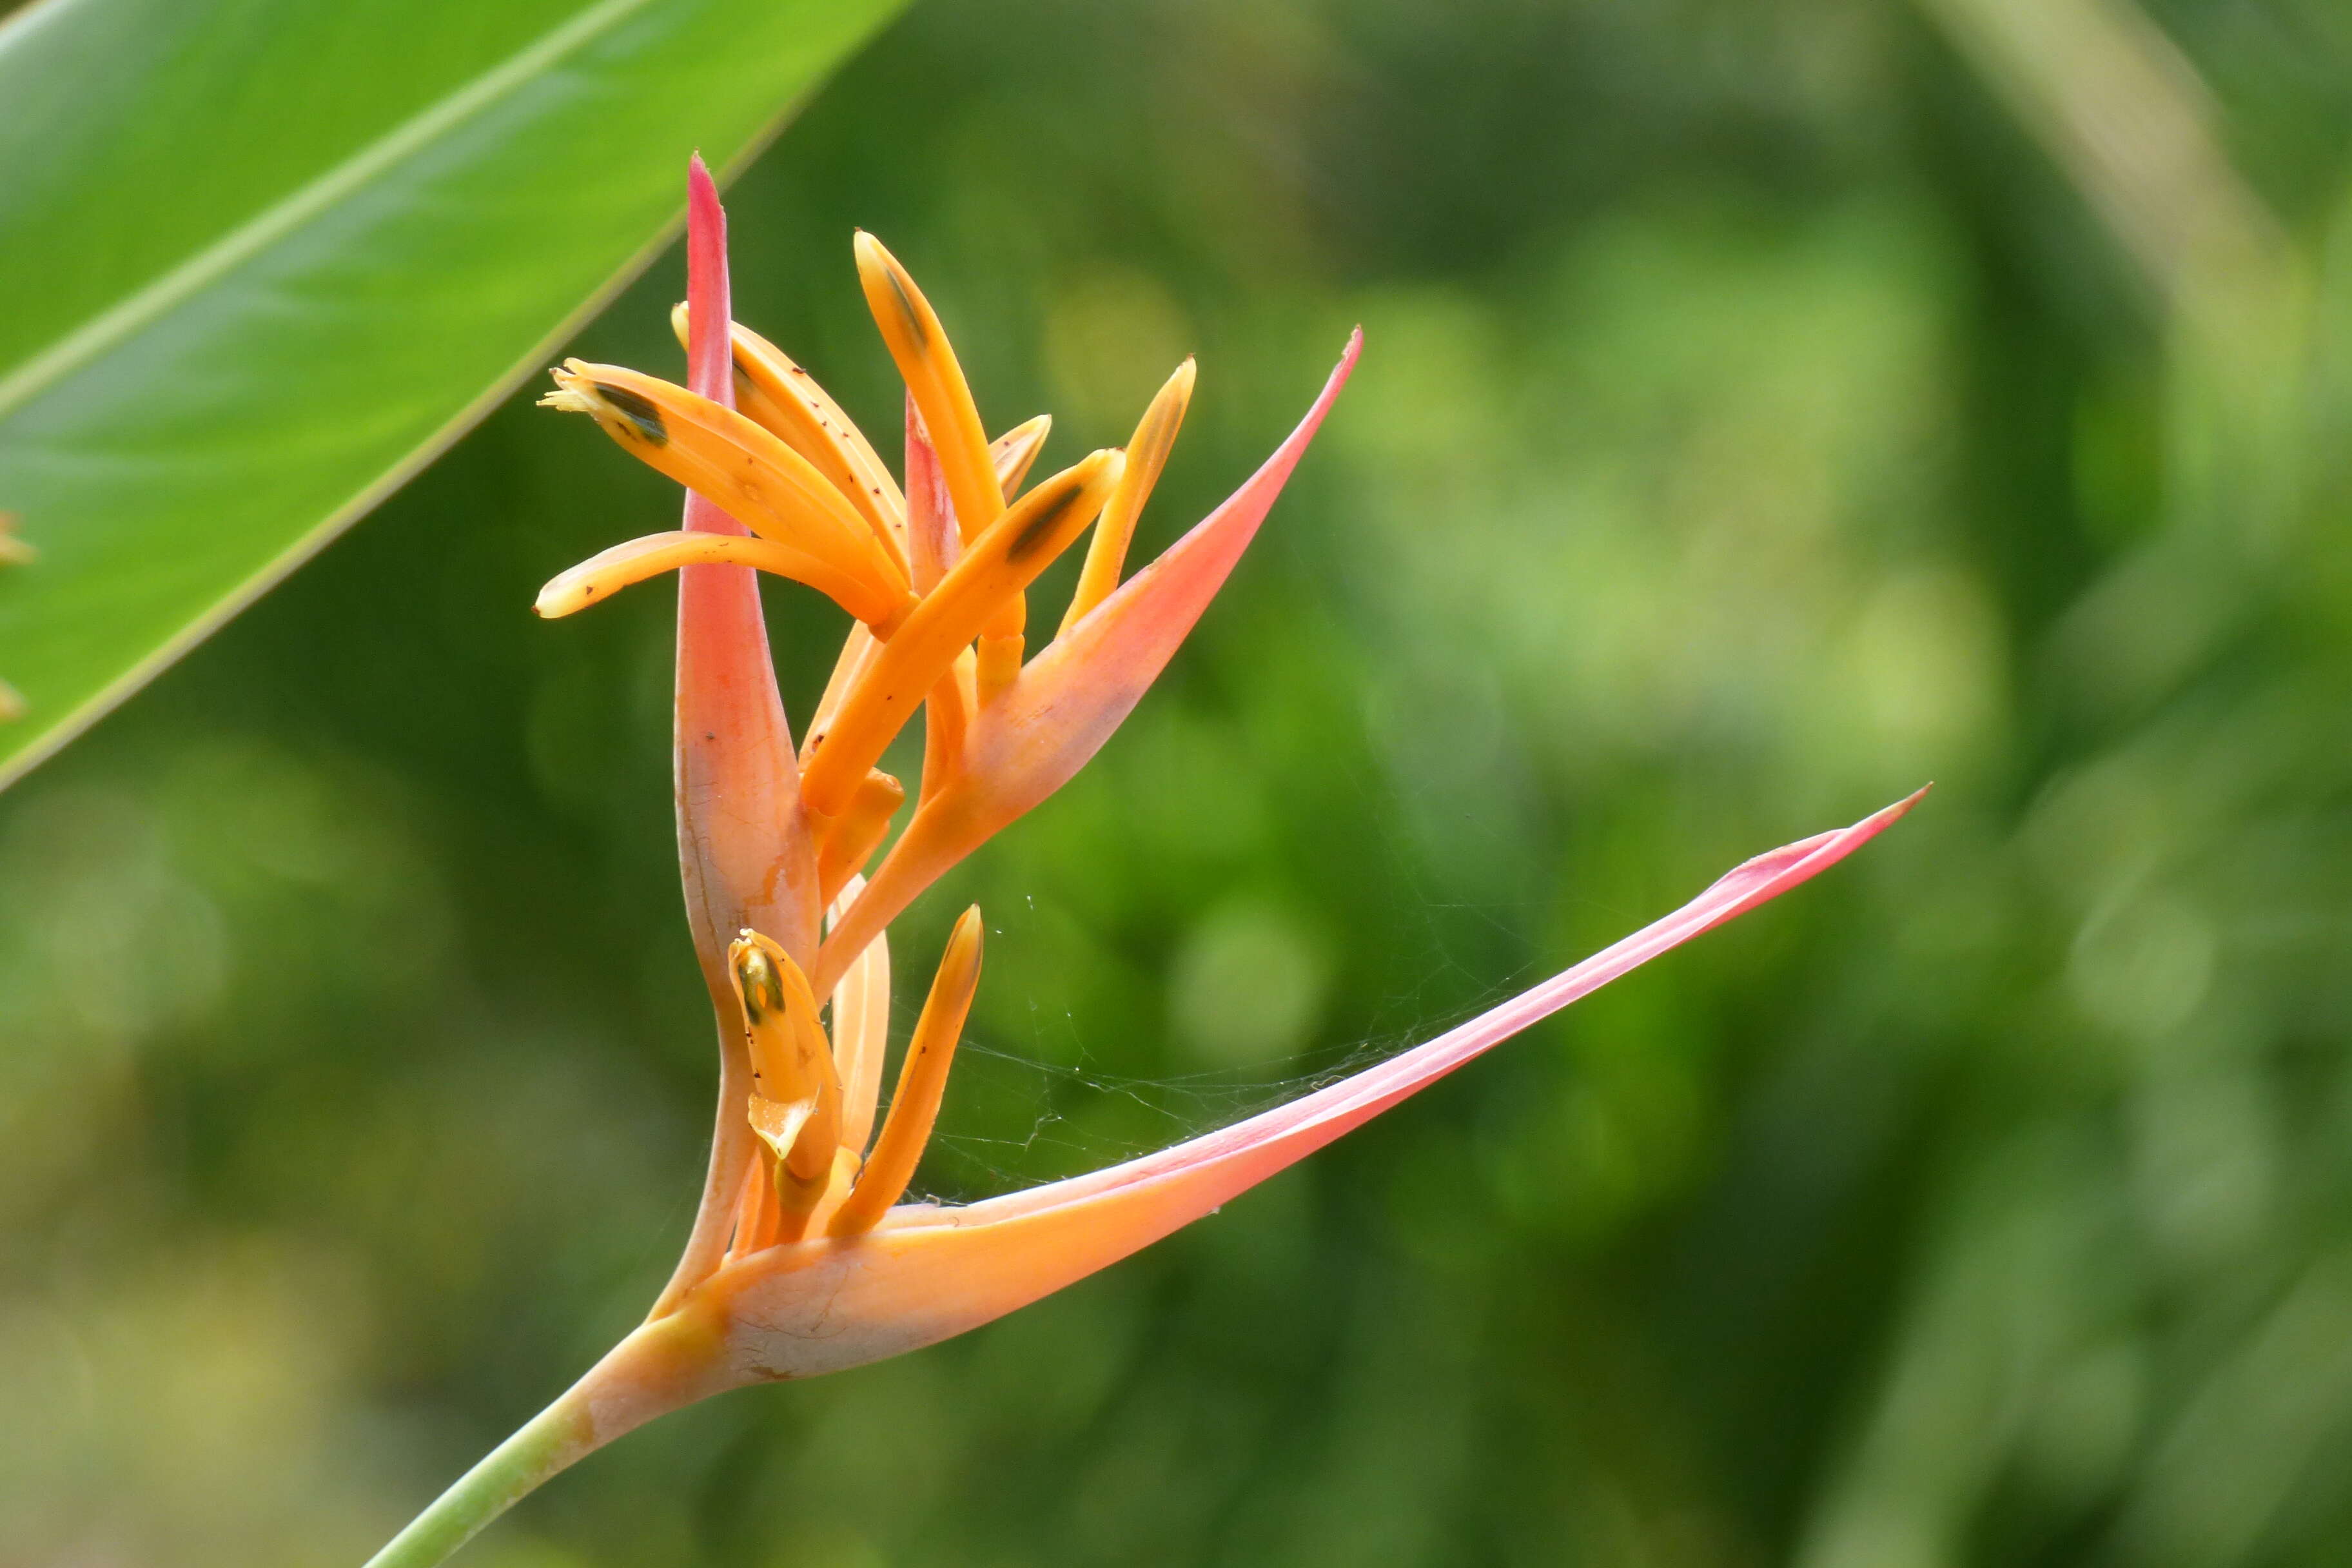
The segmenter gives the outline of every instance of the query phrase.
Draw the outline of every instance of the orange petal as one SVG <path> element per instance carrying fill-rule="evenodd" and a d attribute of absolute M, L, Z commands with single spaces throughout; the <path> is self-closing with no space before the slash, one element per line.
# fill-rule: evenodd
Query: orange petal
<path fill-rule="evenodd" d="M 752 1075 L 753 1121 L 763 1139 L 774 1136 L 772 1129 L 789 1124 L 792 1130 L 772 1151 L 803 1182 L 830 1171 L 833 1151 L 839 1146 L 841 1088 L 831 1047 L 803 972 L 777 942 L 749 928 L 730 946 L 730 973 L 740 1005 Z M 799 1136 L 810 1119 L 810 1137 Z"/>
<path fill-rule="evenodd" d="M 859 900 L 827 937 L 811 979 L 821 997 L 856 952 L 935 879 L 991 837 L 1053 793 L 1094 755 L 1167 664 L 1254 535 L 1354 368 L 1362 341 L 1358 331 L 1300 425 L 1233 497 L 1034 659 L 997 700 L 980 710 L 965 741 L 963 758 L 952 784 L 935 793 L 926 790 L 916 814 L 873 876 Z"/>
<path fill-rule="evenodd" d="M 1053 793 L 1092 757 L 1165 667 L 1245 550 L 1353 370 L 1362 342 L 1358 331 L 1303 421 L 1254 476 L 1213 513 L 1041 653 L 973 736 L 971 773 L 984 782 L 997 809 L 1023 813 Z"/>
<path fill-rule="evenodd" d="M 887 551 L 904 570 L 904 502 L 897 483 L 862 433 L 808 373 L 767 340 L 738 321 L 732 329 L 735 401 L 740 411 L 807 458 L 866 519 Z M 690 337 L 691 306 L 680 303 L 673 311 L 673 326 L 682 343 Z"/>
<path fill-rule="evenodd" d="M 1196 376 L 1195 362 L 1188 356 L 1151 401 L 1126 447 L 1129 461 L 1120 482 L 1106 508 L 1089 546 L 1084 567 L 1060 627 L 1066 632 L 1117 588 L 1135 524 L 1167 460 L 1187 409 Z"/>
<path fill-rule="evenodd" d="M 857 677 L 824 738 L 809 761 L 803 787 L 810 810 L 830 816 L 844 810 L 851 793 L 936 683 L 1003 603 L 1043 571 L 1090 523 L 1116 481 L 1121 461 L 1115 451 L 1101 451 L 1039 484 L 977 539 L 932 592 L 927 594 Z"/>
<path fill-rule="evenodd" d="M 745 1026 L 753 1083 L 747 1102 L 748 1121 L 755 1136 L 765 1145 L 778 1203 L 777 1238 L 797 1240 L 833 1184 L 840 1145 L 842 1092 L 834 1058 L 803 973 L 780 945 L 748 929 L 730 948 L 730 967 Z"/>
<path fill-rule="evenodd" d="M 864 662 L 871 658 L 881 644 L 867 626 L 860 622 L 851 627 L 809 724 L 803 752 L 812 752 L 827 730 Z"/>
<path fill-rule="evenodd" d="M 755 536 L 682 531 L 640 537 L 612 547 L 553 577 L 541 590 L 532 607 L 543 618 L 561 618 L 608 599 L 625 587 L 695 563 L 730 563 L 769 573 L 810 585 L 862 617 L 884 621 L 903 609 L 903 598 L 876 595 L 864 581 L 843 573 L 838 567 L 792 544 Z"/>
<path fill-rule="evenodd" d="M 658 471 L 708 498 L 761 535 L 832 563 L 843 574 L 865 584 L 865 595 L 843 606 L 868 622 L 879 622 L 908 597 L 904 570 L 835 484 L 784 442 L 724 404 L 639 372 L 573 359 L 553 373 L 560 390 L 541 400 L 544 405 L 587 413 L 615 442 Z"/>
<path fill-rule="evenodd" d="M 913 1176 L 935 1122 L 950 1067 L 976 989 L 982 957 L 982 921 L 977 905 L 969 908 L 951 933 L 908 1048 L 880 1138 L 851 1193 L 829 1221 L 828 1234 L 838 1238 L 870 1230 L 899 1197 Z"/>
<path fill-rule="evenodd" d="M 906 270 L 874 237 L 861 230 L 855 235 L 854 248 L 864 292 L 881 333 L 940 455 L 947 489 L 967 541 L 994 523 L 1005 504 L 988 442 L 964 374 L 935 312 Z"/>
<path fill-rule="evenodd" d="M 820 891 L 829 904 L 852 875 L 861 870 L 887 831 L 890 820 L 905 799 L 905 791 L 897 779 L 878 769 L 871 769 L 842 816 L 827 824 L 819 840 L 818 859 Z"/>
<path fill-rule="evenodd" d="M 1009 499 L 1015 495 L 1049 434 L 1052 423 L 1051 415 L 1040 415 L 1004 433 L 991 444 L 991 457 L 1003 493 Z"/>

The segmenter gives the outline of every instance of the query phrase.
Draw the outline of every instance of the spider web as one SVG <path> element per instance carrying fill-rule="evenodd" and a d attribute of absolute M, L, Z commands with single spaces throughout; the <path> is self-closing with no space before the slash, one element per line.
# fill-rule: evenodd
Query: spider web
<path fill-rule="evenodd" d="M 1143 1076 L 1117 1070 L 1087 1041 L 1073 1014 L 1031 996 L 1032 1049 L 1021 1049 L 1003 1031 L 966 1030 L 940 1121 L 907 1200 L 964 1204 L 1143 1156 L 1286 1103 L 1376 1065 L 1503 1001 L 1539 976 L 1528 952 L 1535 911 L 1525 899 L 1509 902 L 1416 900 L 1403 915 L 1421 956 L 1411 971 L 1392 971 L 1362 1033 L 1271 1058 Z M 892 1079 L 912 1016 L 902 1008 L 895 1013 Z M 1522 958 L 1503 973 L 1493 956 L 1497 950 L 1517 951 Z M 1473 945 L 1480 953 L 1466 962 L 1460 950 Z"/>

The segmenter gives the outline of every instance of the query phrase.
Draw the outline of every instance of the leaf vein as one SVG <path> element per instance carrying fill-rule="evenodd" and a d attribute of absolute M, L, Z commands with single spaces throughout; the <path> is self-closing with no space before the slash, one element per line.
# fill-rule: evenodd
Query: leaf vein
<path fill-rule="evenodd" d="M 362 187 L 374 176 L 420 150 L 648 4 L 650 0 L 602 0 L 445 96 L 58 340 L 0 380 L 0 420 L 11 415 L 64 377 L 100 358 L 223 276 Z"/>

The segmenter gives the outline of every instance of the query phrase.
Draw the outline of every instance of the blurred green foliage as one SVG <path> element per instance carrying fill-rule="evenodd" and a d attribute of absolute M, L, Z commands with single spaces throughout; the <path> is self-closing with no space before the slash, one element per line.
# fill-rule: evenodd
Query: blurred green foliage
<path fill-rule="evenodd" d="M 894 429 L 898 395 L 848 266 L 852 224 L 887 237 L 955 331 L 992 427 L 1052 408 L 1052 462 L 1117 438 L 1176 357 L 1200 353 L 1202 388 L 1144 542 L 1172 538 L 1272 446 L 1360 319 L 1365 365 L 1258 544 L 1162 685 L 1085 776 L 958 874 L 901 930 L 906 1002 L 966 897 L 989 910 L 990 967 L 924 1188 L 954 1197 L 1033 1182 L 1169 1142 L 1436 1028 L 1666 910 L 1738 858 L 1940 781 L 1925 809 L 1835 875 L 1616 986 L 1142 1258 L 964 1340 L 832 1380 L 736 1394 L 667 1419 L 557 1480 L 460 1559 L 490 1564 L 1555 1563 L 1913 1568 L 1950 1563 L 2322 1564 L 2352 1538 L 2352 26 L 2331 0 L 2171 0 L 2143 31 L 2114 0 L 2052 8 L 2099 25 L 2062 37 L 2009 0 L 1585 3 L 1013 0 L 920 8 L 881 39 L 731 193 L 739 313 L 808 363 L 872 431 Z M 0 1563 L 354 1562 L 635 1321 L 684 1234 L 708 1130 L 712 1050 L 675 882 L 667 782 L 668 594 L 654 586 L 556 626 L 526 610 L 545 576 L 675 512 L 663 483 L 519 398 L 347 539 L 0 806 Z M 672 257 L 575 345 L 587 356 L 674 369 Z M 770 599 L 788 705 L 808 711 L 839 621 L 793 590 Z M 2210 124 L 2230 161 L 2170 158 L 2163 132 Z"/>
<path fill-rule="evenodd" d="M 303 562 L 467 431 L 651 258 L 677 217 L 675 143 L 698 143 L 719 168 L 749 161 L 803 95 L 891 13 L 889 0 L 435 0 L 322 5 L 301 0 L 51 0 L 0 26 L 0 505 L 30 517 L 43 550 L 41 573 L 0 579 L 0 658 L 20 691 L 0 700 L 0 787 L 6 786 Z"/>

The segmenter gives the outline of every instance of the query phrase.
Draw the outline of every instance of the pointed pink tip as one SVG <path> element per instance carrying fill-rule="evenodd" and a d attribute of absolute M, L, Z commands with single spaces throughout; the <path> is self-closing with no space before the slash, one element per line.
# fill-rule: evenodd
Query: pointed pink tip
<path fill-rule="evenodd" d="M 725 213 L 713 180 L 698 152 L 689 161 L 688 222 L 688 299 L 689 317 L 687 382 L 690 390 L 730 408 L 735 405 L 731 360 L 731 300 L 727 256 Z M 684 524 L 688 529 L 738 532 L 743 531 L 700 497 L 689 494 Z"/>
<path fill-rule="evenodd" d="M 698 153 L 689 163 L 688 224 L 688 288 L 689 312 L 689 387 L 699 395 L 732 405 L 729 340 L 731 334 L 731 304 L 726 249 L 726 220 L 715 184 Z"/>

